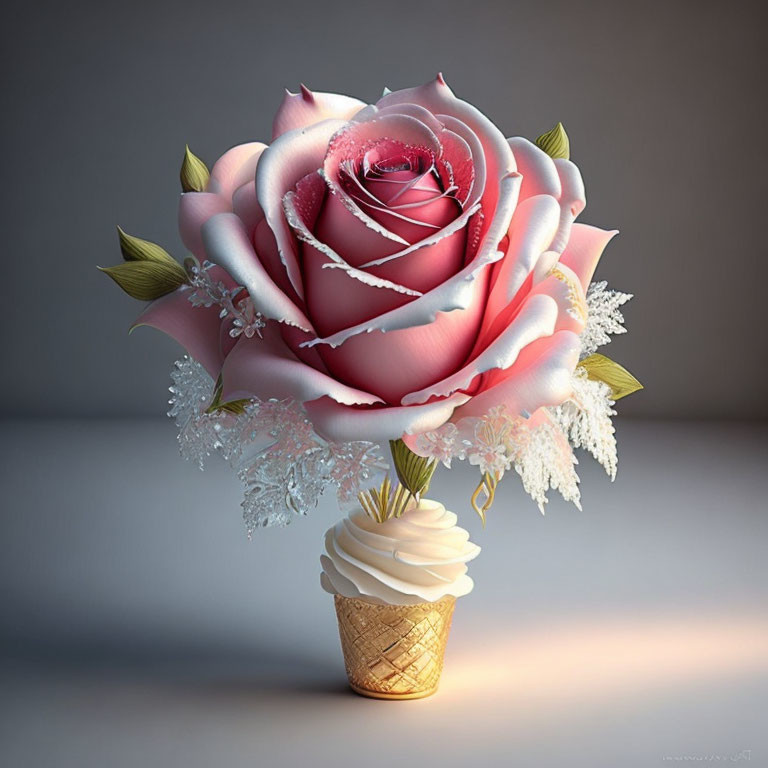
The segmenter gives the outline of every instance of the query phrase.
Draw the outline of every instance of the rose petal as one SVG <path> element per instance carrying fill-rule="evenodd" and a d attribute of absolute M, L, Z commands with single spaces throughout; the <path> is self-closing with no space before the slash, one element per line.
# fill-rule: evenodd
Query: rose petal
<path fill-rule="evenodd" d="M 367 322 L 379 315 L 384 314 L 414 299 L 419 293 L 354 268 L 342 269 L 331 269 L 327 267 L 340 264 L 339 257 L 329 249 L 316 241 L 302 244 L 302 265 L 305 281 L 305 301 L 309 315 L 318 334 L 331 335 L 349 326 Z M 315 245 L 323 246 L 322 253 Z M 328 251 L 334 255 L 334 259 L 329 257 Z"/>
<path fill-rule="evenodd" d="M 475 170 L 475 159 L 477 155 L 473 153 L 467 141 L 459 134 L 449 130 L 445 130 L 440 133 L 440 140 L 443 147 L 443 160 L 450 168 L 453 178 L 453 182 L 456 188 L 455 196 L 463 208 L 470 207 L 476 202 L 470 199 L 474 192 L 479 200 L 482 194 L 475 186 L 476 175 Z"/>
<path fill-rule="evenodd" d="M 467 125 L 457 118 L 447 115 L 440 115 L 440 119 L 445 124 L 446 133 L 456 136 L 468 146 L 472 163 L 473 177 L 472 185 L 463 203 L 466 210 L 481 202 L 485 189 L 487 173 L 485 156 L 482 144 L 476 134 Z M 448 154 L 450 150 L 446 150 L 446 154 L 451 158 Z"/>
<path fill-rule="evenodd" d="M 582 332 L 586 324 L 588 313 L 585 294 L 579 279 L 573 271 L 563 263 L 553 265 L 544 279 L 534 285 L 529 296 L 543 295 L 550 297 L 556 302 L 558 309 L 555 331 L 568 330 L 578 334 Z"/>
<path fill-rule="evenodd" d="M 300 360 L 306 364 L 324 373 L 329 373 L 325 365 L 316 348 L 302 347 L 302 343 L 312 336 L 310 334 L 296 327 L 285 324 L 280 324 L 279 328 L 281 336 L 283 340 L 293 354 Z"/>
<path fill-rule="evenodd" d="M 524 177 L 521 192 L 521 201 L 530 197 L 542 194 L 550 195 L 560 202 L 561 212 L 558 228 L 550 247 L 552 251 L 561 252 L 567 243 L 572 223 L 583 210 L 586 204 L 584 187 L 580 172 L 575 164 L 565 159 L 553 159 L 531 142 L 521 137 L 512 137 L 508 141 Z"/>
<path fill-rule="evenodd" d="M 523 349 L 537 339 L 553 334 L 558 316 L 558 305 L 554 299 L 545 295 L 535 295 L 526 300 L 514 322 L 501 333 L 492 343 L 468 364 L 452 375 L 419 391 L 413 392 L 402 398 L 402 405 L 410 405 L 423 403 L 434 397 L 445 397 L 459 390 L 467 388 L 476 376 L 493 369 L 507 369 L 515 362 Z"/>
<path fill-rule="evenodd" d="M 483 416 L 494 407 L 503 405 L 513 414 L 527 416 L 543 406 L 559 405 L 571 395 L 571 376 L 578 362 L 580 349 L 580 343 L 577 335 L 569 331 L 560 331 L 551 336 L 537 340 L 525 348 L 511 367 L 503 371 L 493 371 L 488 374 L 488 387 L 474 397 L 466 404 L 456 410 L 454 420 L 469 416 Z"/>
<path fill-rule="evenodd" d="M 559 199 L 561 210 L 561 216 L 558 231 L 551 246 L 552 251 L 562 252 L 568 242 L 573 222 L 586 206 L 586 198 L 583 180 L 580 172 L 575 164 L 567 160 L 559 158 L 554 160 L 559 176 L 562 188 L 562 193 Z"/>
<path fill-rule="evenodd" d="M 306 312 L 305 303 L 294 290 L 279 254 L 274 234 L 265 219 L 263 218 L 256 223 L 253 239 L 255 251 L 258 259 L 274 282 L 298 308 Z"/>
<path fill-rule="evenodd" d="M 478 295 L 467 309 L 437 314 L 435 321 L 429 324 L 385 333 L 374 331 L 349 338 L 338 349 L 324 345 L 316 347 L 331 373 L 336 377 L 354 386 L 376 394 L 388 403 L 398 404 L 404 395 L 446 377 L 459 368 L 467 358 L 476 337 L 482 314 L 487 272 L 474 283 Z"/>
<path fill-rule="evenodd" d="M 406 115 L 417 119 L 438 136 L 443 129 L 443 124 L 425 107 L 415 103 L 398 103 L 397 105 L 385 106 L 380 108 L 375 105 L 369 105 L 363 110 L 355 115 L 354 122 L 365 122 L 373 120 L 380 116 L 389 115 Z"/>
<path fill-rule="evenodd" d="M 240 187 L 234 192 L 232 203 L 232 210 L 242 221 L 249 236 L 252 238 L 256 227 L 259 221 L 263 220 L 263 212 L 256 196 L 255 180 L 252 179 Z"/>
<path fill-rule="evenodd" d="M 489 296 L 481 334 L 483 338 L 482 343 L 487 343 L 489 331 L 500 314 L 513 300 L 543 252 L 547 251 L 557 229 L 560 215 L 559 205 L 554 198 L 546 195 L 539 195 L 525 200 L 518 205 L 509 228 L 509 242 L 504 259 L 495 271 L 494 282 Z"/>
<path fill-rule="evenodd" d="M 478 295 L 476 282 L 478 277 L 485 274 L 486 267 L 502 258 L 504 253 L 487 248 L 478 252 L 471 262 L 451 278 L 432 290 L 401 307 L 375 318 L 372 322 L 355 325 L 326 337 L 312 340 L 307 345 L 324 344 L 338 346 L 355 335 L 373 330 L 391 331 L 433 323 L 438 313 L 467 308 L 485 298 Z M 501 240 L 504 233 L 499 231 L 515 208 L 520 179 L 519 175 L 513 174 L 501 180 L 503 209 L 489 231 L 489 242 Z"/>
<path fill-rule="evenodd" d="M 303 402 L 327 396 L 337 402 L 349 405 L 358 404 L 373 404 L 381 401 L 373 395 L 345 385 L 299 360 L 290 352 L 276 327 L 271 322 L 264 330 L 264 338 L 241 338 L 226 359 L 222 371 L 222 397 L 224 401 L 254 397 L 264 400 L 272 398 L 283 399 L 287 397 Z"/>
<path fill-rule="evenodd" d="M 328 245 L 351 266 L 359 268 L 371 260 L 385 257 L 402 250 L 402 243 L 382 236 L 363 222 L 360 218 L 351 214 L 337 195 L 328 193 L 313 231 L 318 240 Z"/>
<path fill-rule="evenodd" d="M 205 249 L 210 260 L 225 269 L 232 278 L 248 290 L 255 309 L 268 318 L 295 325 L 305 330 L 311 330 L 312 326 L 304 314 L 277 286 L 267 273 L 257 256 L 241 220 L 234 213 L 221 213 L 211 218 L 203 227 L 202 233 Z"/>
<path fill-rule="evenodd" d="M 562 188 L 557 168 L 552 158 L 545 152 L 533 143 L 522 137 L 512 137 L 507 140 L 514 155 L 518 170 L 522 174 L 523 178 L 520 194 L 520 202 L 530 197 L 545 194 L 559 200 L 562 193 Z"/>
<path fill-rule="evenodd" d="M 214 165 L 211 171 L 212 189 L 230 203 L 235 190 L 239 187 L 255 178 L 256 170 L 261 155 L 268 146 L 260 142 L 252 142 L 236 146 L 224 153 Z"/>
<path fill-rule="evenodd" d="M 220 342 L 221 338 L 220 333 L 222 322 L 219 316 L 220 307 L 196 307 L 189 300 L 190 292 L 188 288 L 183 288 L 161 297 L 150 304 L 142 313 L 130 328 L 131 332 L 138 327 L 147 326 L 160 330 L 180 343 L 191 357 L 200 363 L 215 380 L 218 376 L 224 357 Z M 214 267 L 211 273 L 212 278 L 224 282 L 230 289 L 234 284 L 224 270 Z"/>
<path fill-rule="evenodd" d="M 443 149 L 442 161 L 449 164 L 454 176 L 454 182 L 459 188 L 456 197 L 465 207 L 472 192 L 476 164 L 481 165 L 484 174 L 485 164 L 481 145 L 475 134 L 454 118 L 449 118 L 450 126 L 445 125 L 428 110 L 420 105 L 409 103 L 403 103 L 379 109 L 372 105 L 356 115 L 355 121 L 371 120 L 380 115 L 402 114 L 414 117 L 427 126 L 437 137 Z M 468 132 L 475 139 L 471 148 L 470 139 L 465 136 Z M 476 199 L 470 205 L 480 200 L 481 189 Z M 457 127 L 458 133 L 452 129 Z"/>
<path fill-rule="evenodd" d="M 293 287 L 299 297 L 304 297 L 300 271 L 290 228 L 284 216 L 282 201 L 286 193 L 294 187 L 299 180 L 321 167 L 331 136 L 345 124 L 338 120 L 325 120 L 308 127 L 289 131 L 279 136 L 262 155 L 256 180 L 257 197 L 264 212 L 266 221 L 274 233 L 279 253 Z"/>
<path fill-rule="evenodd" d="M 516 164 L 509 145 L 501 132 L 489 119 L 473 106 L 456 98 L 440 75 L 434 81 L 419 87 L 397 91 L 384 95 L 376 105 L 381 108 L 402 103 L 416 103 L 429 109 L 438 119 L 449 127 L 443 116 L 451 116 L 457 118 L 476 134 L 482 144 L 486 165 L 487 181 L 481 203 L 487 218 L 481 236 L 484 240 L 488 237 L 486 233 L 497 214 L 496 210 L 500 199 L 498 181 L 516 170 Z M 481 242 L 480 251 L 495 249 L 499 241 L 491 239 L 490 243 Z M 506 232 L 507 220 L 502 228 Z"/>
<path fill-rule="evenodd" d="M 287 218 L 298 238 L 327 256 L 334 264 L 333 271 L 346 271 L 349 276 L 368 284 L 392 289 L 398 292 L 414 296 L 432 289 L 458 271 L 462 264 L 465 248 L 465 231 L 461 230 L 445 236 L 434 245 L 420 248 L 393 263 L 360 271 L 354 262 L 397 249 L 397 245 L 375 234 L 356 218 L 349 215 L 335 195 L 325 194 L 326 186 L 315 173 L 298 182 L 295 192 L 287 193 L 284 203 Z M 307 293 L 317 294 L 345 285 L 338 280 L 330 281 L 330 275 L 314 275 L 324 284 L 324 288 L 312 287 L 307 276 L 307 269 L 317 265 L 317 258 L 304 258 L 303 266 Z M 373 299 L 381 312 L 403 304 L 401 300 L 391 297 L 396 300 L 387 309 L 380 299 Z M 347 316 L 369 319 L 373 313 L 365 310 L 362 315 L 351 309 Z M 328 324 L 338 330 L 354 323 L 339 325 L 335 319 Z M 345 314 L 344 309 L 336 303 L 335 310 Z M 319 217 L 313 222 L 321 206 Z M 330 331 L 317 329 L 324 334 Z"/>
<path fill-rule="evenodd" d="M 313 209 L 322 202 L 322 196 L 318 198 L 312 189 L 318 184 L 322 185 L 322 181 L 314 175 L 309 175 L 297 185 L 296 191 L 287 193 L 284 200 L 286 218 L 301 242 L 301 260 L 305 286 L 305 300 L 308 311 L 319 333 L 332 333 L 351 324 L 362 322 L 401 305 L 411 297 L 418 296 L 419 292 L 350 266 L 331 248 L 318 240 L 310 230 L 315 213 Z M 342 267 L 331 271 L 329 266 Z"/>
<path fill-rule="evenodd" d="M 364 102 L 348 96 L 334 93 L 313 92 L 303 86 L 297 95 L 287 91 L 273 121 L 272 134 L 273 141 L 286 132 L 302 128 L 327 119 L 349 120 L 357 113 L 366 106 Z"/>
<path fill-rule="evenodd" d="M 396 282 L 421 293 L 426 293 L 436 288 L 457 273 L 463 265 L 467 241 L 467 228 L 463 227 L 439 240 L 433 244 L 416 249 L 403 257 L 376 267 L 368 267 L 366 271 L 377 276 Z"/>
<path fill-rule="evenodd" d="M 401 437 L 405 433 L 418 433 L 436 429 L 448 420 L 456 407 L 467 401 L 468 395 L 456 394 L 450 398 L 432 403 L 417 406 L 375 407 L 364 408 L 342 405 L 327 397 L 305 403 L 305 409 L 316 431 L 324 438 L 335 441 L 367 440 L 373 442 L 380 442 Z"/>
<path fill-rule="evenodd" d="M 609 241 L 617 234 L 618 230 L 607 231 L 590 225 L 576 223 L 572 227 L 568 243 L 560 258 L 560 262 L 570 268 L 578 277 L 585 292 L 591 281 L 598 262 Z"/>
<path fill-rule="evenodd" d="M 351 214 L 380 236 L 408 246 L 409 242 L 371 216 L 356 203 L 341 186 L 339 180 L 339 168 L 342 161 L 356 158 L 366 146 L 377 140 L 390 141 L 394 144 L 426 148 L 436 157 L 440 156 L 441 148 L 436 135 L 423 123 L 417 119 L 407 115 L 387 114 L 369 121 L 348 123 L 333 136 L 323 163 L 323 176 L 331 191 Z"/>
<path fill-rule="evenodd" d="M 349 256 L 348 262 L 374 272 L 374 268 L 393 262 L 399 263 L 415 252 L 434 246 L 456 233 L 466 228 L 472 216 L 478 212 L 479 206 L 463 211 L 447 225 L 438 231 L 434 231 L 416 243 L 405 248 L 387 246 L 385 239 L 354 225 L 353 219 L 338 201 L 336 195 L 330 195 L 327 200 L 318 223 L 317 232 L 319 238 L 326 242 L 331 241 L 339 254 L 358 254 Z M 353 238 L 357 233 L 358 239 Z"/>
<path fill-rule="evenodd" d="M 218 214 L 230 211 L 231 207 L 228 201 L 222 196 L 209 192 L 190 192 L 181 194 L 178 215 L 178 224 L 181 237 L 184 244 L 198 259 L 202 261 L 208 258 L 203 244 L 201 231 L 203 226 L 209 219 Z"/>
<path fill-rule="evenodd" d="M 410 242 L 415 242 L 426 234 L 424 226 L 440 229 L 446 225 L 460 213 L 461 209 L 456 200 L 444 194 L 436 177 L 433 172 L 420 173 L 411 171 L 394 171 L 382 177 L 366 179 L 364 183 L 366 191 L 375 195 L 376 199 L 367 198 L 357 201 L 371 216 L 384 225 L 399 227 L 398 234 Z"/>

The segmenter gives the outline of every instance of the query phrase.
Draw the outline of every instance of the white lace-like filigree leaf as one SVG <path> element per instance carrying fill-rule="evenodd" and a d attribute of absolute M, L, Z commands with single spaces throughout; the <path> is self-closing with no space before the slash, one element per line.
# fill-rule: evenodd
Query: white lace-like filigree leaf
<path fill-rule="evenodd" d="M 243 289 L 239 286 L 228 289 L 222 281 L 213 279 L 210 272 L 215 265 L 209 261 L 205 261 L 201 266 L 193 259 L 188 259 L 185 265 L 190 285 L 183 287 L 188 293 L 187 298 L 194 307 L 210 307 L 214 305 L 220 306 L 220 318 L 230 318 L 232 324 L 228 334 L 234 339 L 242 335 L 249 339 L 255 336 L 262 337 L 262 330 L 266 324 L 262 315 L 256 311 L 249 296 L 236 301 L 237 296 Z"/>
<path fill-rule="evenodd" d="M 531 429 L 526 429 L 522 424 L 517 433 L 518 442 L 511 447 L 514 451 L 513 459 L 514 467 L 520 477 L 525 490 L 537 504 L 543 515 L 548 500 L 547 493 L 550 489 L 558 491 L 564 500 L 572 502 L 581 510 L 580 500 L 579 479 L 574 467 L 577 462 L 566 436 L 557 424 L 548 418 L 541 423 Z"/>
<path fill-rule="evenodd" d="M 441 460 L 448 467 L 453 459 L 468 459 L 471 464 L 476 465 L 482 475 L 491 474 L 498 480 L 513 467 L 521 479 L 525 490 L 536 502 L 542 511 L 547 501 L 547 493 L 551 488 L 560 492 L 564 499 L 579 505 L 580 494 L 578 486 L 579 479 L 573 466 L 577 463 L 567 435 L 547 411 L 534 421 L 509 414 L 503 406 L 498 406 L 482 417 L 470 417 L 462 419 L 456 424 L 443 425 L 440 429 L 418 436 L 415 447 L 420 454 Z"/>
<path fill-rule="evenodd" d="M 301 406 L 293 400 L 250 401 L 239 414 L 222 409 L 208 412 L 215 384 L 199 363 L 186 357 L 176 363 L 171 374 L 172 380 L 169 416 L 176 420 L 182 456 L 196 462 L 202 469 L 207 458 L 215 453 L 227 460 L 244 485 L 243 515 L 249 535 L 257 528 L 288 524 L 296 515 L 305 515 L 316 506 L 326 486 L 335 486 L 341 505 L 353 499 L 376 474 L 388 468 L 376 444 L 360 441 L 338 443 L 325 441 L 315 433 Z"/>
<path fill-rule="evenodd" d="M 600 347 L 612 341 L 610 336 L 625 333 L 624 318 L 619 308 L 632 299 L 632 294 L 625 293 L 608 289 L 605 281 L 591 283 L 588 289 L 586 297 L 587 305 L 587 321 L 586 326 L 580 337 L 582 346 L 581 357 L 583 358 L 593 353 Z"/>
<path fill-rule="evenodd" d="M 591 454 L 604 468 L 611 479 L 615 479 L 618 461 L 615 431 L 611 418 L 615 414 L 610 388 L 603 382 L 589 379 L 583 368 L 577 367 L 573 377 L 573 395 L 571 399 L 551 410 L 553 418 L 567 436 L 571 444 L 576 448 L 582 448 Z"/>
<path fill-rule="evenodd" d="M 573 376 L 573 397 L 561 405 L 540 410 L 533 418 L 527 419 L 509 414 L 502 406 L 494 408 L 482 418 L 470 417 L 418 436 L 415 447 L 419 454 L 440 460 L 448 467 L 453 459 L 467 459 L 479 468 L 481 475 L 490 474 L 500 480 L 512 467 L 519 474 L 524 488 L 543 512 L 549 490 L 556 490 L 568 501 L 580 508 L 579 478 L 575 470 L 577 462 L 573 448 L 584 448 L 605 468 L 611 479 L 615 478 L 617 467 L 616 441 L 611 418 L 615 413 L 609 387 L 601 382 L 590 380 L 582 368 L 577 368 Z"/>

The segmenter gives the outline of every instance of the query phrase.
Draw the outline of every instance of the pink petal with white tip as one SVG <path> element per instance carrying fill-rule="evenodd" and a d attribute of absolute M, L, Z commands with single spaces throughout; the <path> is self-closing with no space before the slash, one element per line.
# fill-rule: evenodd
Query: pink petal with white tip
<path fill-rule="evenodd" d="M 559 158 L 554 160 L 561 183 L 562 193 L 559 199 L 561 210 L 561 216 L 558 231 L 551 246 L 552 251 L 562 252 L 568 242 L 573 222 L 584 209 L 586 205 L 586 198 L 583 180 L 580 172 L 577 166 L 569 160 Z"/>
<path fill-rule="evenodd" d="M 468 395 L 456 394 L 450 398 L 432 403 L 417 406 L 373 407 L 354 407 L 342 405 L 327 397 L 305 403 L 305 409 L 317 433 L 327 439 L 337 441 L 366 440 L 373 442 L 380 442 L 401 437 L 405 433 L 418 433 L 438 428 L 450 418 L 456 407 L 467 401 Z"/>
<path fill-rule="evenodd" d="M 181 238 L 185 246 L 201 261 L 207 258 L 203 244 L 201 231 L 203 226 L 209 219 L 218 214 L 230 211 L 231 207 L 228 201 L 220 195 L 209 192 L 190 192 L 181 194 L 178 215 L 178 224 Z"/>
<path fill-rule="evenodd" d="M 434 322 L 384 333 L 376 330 L 351 337 L 337 348 L 324 345 L 316 347 L 332 375 L 354 386 L 374 393 L 390 404 L 399 404 L 404 395 L 443 379 L 461 367 L 468 356 L 476 337 L 482 315 L 483 303 L 488 271 L 473 283 L 477 292 L 476 298 L 468 308 L 438 314 Z"/>
<path fill-rule="evenodd" d="M 473 106 L 455 97 L 440 74 L 435 80 L 422 86 L 393 92 L 385 95 L 376 104 L 379 109 L 403 103 L 416 103 L 428 109 L 440 120 L 445 123 L 444 116 L 452 116 L 462 122 L 476 134 L 483 147 L 483 152 L 486 162 L 486 184 L 482 199 L 482 205 L 487 217 L 487 227 L 496 214 L 496 209 L 500 199 L 498 181 L 516 170 L 515 160 L 505 137 L 489 119 Z M 486 247 L 495 248 L 496 242 L 487 246 L 481 245 L 481 251 Z"/>
<path fill-rule="evenodd" d="M 303 86 L 298 94 L 294 94 L 287 91 L 273 121 L 272 134 L 273 141 L 286 132 L 302 128 L 327 119 L 349 120 L 357 113 L 366 106 L 364 102 L 345 95 L 332 93 L 314 92 Z"/>
<path fill-rule="evenodd" d="M 202 234 L 206 252 L 210 260 L 225 269 L 233 279 L 247 289 L 256 310 L 267 318 L 295 325 L 305 330 L 312 330 L 311 324 L 304 314 L 278 287 L 270 277 L 257 257 L 252 243 L 241 220 L 234 213 L 222 213 L 213 217 L 204 225 Z"/>
<path fill-rule="evenodd" d="M 478 302 L 484 301 L 484 296 L 478 295 L 476 282 L 481 275 L 487 279 L 486 268 L 502 258 L 504 254 L 493 247 L 478 251 L 472 261 L 459 272 L 435 288 L 405 305 L 375 318 L 371 322 L 357 324 L 329 336 L 306 342 L 311 346 L 318 344 L 340 345 L 353 336 L 375 330 L 387 331 L 403 329 L 433 323 L 437 317 L 437 313 L 469 308 Z M 516 204 L 520 178 L 518 174 L 511 174 L 500 181 L 502 190 L 500 209 L 488 233 L 488 242 L 498 243 L 504 235 Z"/>
<path fill-rule="evenodd" d="M 469 151 L 472 163 L 473 179 L 471 187 L 463 204 L 465 208 L 470 208 L 481 202 L 485 190 L 487 175 L 486 161 L 482 144 L 476 133 L 463 122 L 457 118 L 449 115 L 440 115 L 440 120 L 444 125 L 448 134 L 457 136 L 461 141 L 465 143 Z"/>
<path fill-rule="evenodd" d="M 250 236 L 253 237 L 257 225 L 259 221 L 263 220 L 263 214 L 256 195 L 255 181 L 251 180 L 237 189 L 233 195 L 232 208 L 233 212 L 240 218 Z"/>
<path fill-rule="evenodd" d="M 532 142 L 522 137 L 512 137 L 507 140 L 513 153 L 519 171 L 523 177 L 520 198 L 521 202 L 530 197 L 543 194 L 559 199 L 562 193 L 562 188 L 557 168 L 552 158 Z"/>
<path fill-rule="evenodd" d="M 211 178 L 214 183 L 213 187 L 218 194 L 230 203 L 236 189 L 255 178 L 256 169 L 261 155 L 268 146 L 260 142 L 252 142 L 236 146 L 224 153 L 214 165 L 211 171 Z"/>
<path fill-rule="evenodd" d="M 343 161 L 357 158 L 364 149 L 377 141 L 403 147 L 411 146 L 427 150 L 436 158 L 440 156 L 441 147 L 437 137 L 432 130 L 418 119 L 407 115 L 393 114 L 385 114 L 370 121 L 352 122 L 343 127 L 332 137 L 323 165 L 323 176 L 331 191 L 351 214 L 380 236 L 407 246 L 411 243 L 399 235 L 389 227 L 371 216 L 353 200 L 342 187 L 340 181 L 340 166 Z"/>
<path fill-rule="evenodd" d="M 579 169 L 573 162 L 561 158 L 553 159 L 533 143 L 522 137 L 512 137 L 508 141 L 523 177 L 520 200 L 543 194 L 551 196 L 558 200 L 561 210 L 559 225 L 550 247 L 552 251 L 562 252 L 568 240 L 571 226 L 576 217 L 583 211 L 586 204 L 584 185 Z"/>
<path fill-rule="evenodd" d="M 282 201 L 286 193 L 294 187 L 300 179 L 321 168 L 330 139 L 344 123 L 338 120 L 325 120 L 307 127 L 289 131 L 278 137 L 262 155 L 256 180 L 257 196 L 268 224 L 274 233 L 279 253 L 293 287 L 299 297 L 303 297 L 303 286 L 292 234 L 283 212 Z"/>
<path fill-rule="evenodd" d="M 224 401 L 254 397 L 264 400 L 272 398 L 283 399 L 287 397 L 303 402 L 327 396 L 336 402 L 348 405 L 361 404 L 373 404 L 381 401 L 375 396 L 348 386 L 297 359 L 290 351 L 281 337 L 279 330 L 270 323 L 264 330 L 264 337 L 241 338 L 227 357 L 222 370 L 222 397 Z"/>
<path fill-rule="evenodd" d="M 524 348 L 538 339 L 549 336 L 554 332 L 558 316 L 558 305 L 554 299 L 545 295 L 535 295 L 526 300 L 514 321 L 484 350 L 468 364 L 452 375 L 419 391 L 408 394 L 402 400 L 403 406 L 423 403 L 434 397 L 445 397 L 459 390 L 466 389 L 477 376 L 492 369 L 506 369 L 513 365 Z"/>
<path fill-rule="evenodd" d="M 326 317 L 324 313 L 316 314 L 318 331 L 326 334 L 329 326 L 337 330 L 371 317 L 403 304 L 402 297 L 392 296 L 390 306 L 386 306 L 388 299 L 384 296 L 377 297 L 369 291 L 360 291 L 351 286 L 347 302 L 337 302 L 329 291 L 345 289 L 340 273 L 359 282 L 409 296 L 417 296 L 433 288 L 457 272 L 461 266 L 464 253 L 465 236 L 463 232 L 447 234 L 433 246 L 419 249 L 392 265 L 362 270 L 345 256 L 348 252 L 352 259 L 371 256 L 398 247 L 390 241 L 378 236 L 355 217 L 350 216 L 337 197 L 327 192 L 326 186 L 317 174 L 310 174 L 298 183 L 295 190 L 287 193 L 283 201 L 286 217 L 299 240 L 308 245 L 302 247 L 302 266 L 305 283 L 305 298 L 311 314 L 319 301 L 328 304 L 328 310 L 338 318 Z M 360 318 L 356 321 L 340 325 L 337 320 L 341 315 Z M 353 308 L 354 296 L 360 297 L 363 314 Z M 326 259 L 317 259 L 318 253 L 323 254 Z"/>
<path fill-rule="evenodd" d="M 540 195 L 524 200 L 517 206 L 509 230 L 509 242 L 504 259 L 496 269 L 495 280 L 488 299 L 481 335 L 486 334 L 502 311 L 510 304 L 533 269 L 542 253 L 548 250 L 551 242 L 556 233 L 560 215 L 559 205 L 553 197 L 546 195 Z"/>
<path fill-rule="evenodd" d="M 571 376 L 578 362 L 580 349 L 579 336 L 569 331 L 559 331 L 553 335 L 533 342 L 522 351 L 513 365 L 506 370 L 489 372 L 488 377 L 488 388 L 477 394 L 465 405 L 456 410 L 454 420 L 469 416 L 483 416 L 494 407 L 504 405 L 511 414 L 527 416 L 543 406 L 559 405 L 572 394 Z"/>

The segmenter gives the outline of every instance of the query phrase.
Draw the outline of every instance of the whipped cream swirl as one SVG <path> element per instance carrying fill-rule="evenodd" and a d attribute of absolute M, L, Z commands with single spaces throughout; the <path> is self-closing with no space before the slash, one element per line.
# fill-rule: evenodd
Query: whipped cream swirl
<path fill-rule="evenodd" d="M 438 502 L 422 499 L 417 506 L 412 506 L 399 518 L 392 518 L 382 523 L 376 522 L 361 509 L 355 511 L 327 531 L 325 538 L 326 554 L 321 556 L 322 567 L 321 584 L 326 591 L 348 597 L 362 598 L 373 602 L 395 604 L 411 604 L 436 601 L 447 595 L 458 597 L 469 593 L 473 587 L 473 580 L 468 576 L 466 562 L 477 556 L 481 548 L 469 541 L 469 533 L 457 525 L 457 516 Z"/>

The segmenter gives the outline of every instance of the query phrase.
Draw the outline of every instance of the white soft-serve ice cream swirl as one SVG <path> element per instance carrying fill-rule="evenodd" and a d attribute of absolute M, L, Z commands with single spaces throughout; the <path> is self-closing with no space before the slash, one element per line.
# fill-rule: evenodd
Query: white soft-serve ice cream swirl
<path fill-rule="evenodd" d="M 410 507 L 400 518 L 392 518 L 382 523 L 376 522 L 361 509 L 355 511 L 327 531 L 325 539 L 326 554 L 321 556 L 322 567 L 321 584 L 326 591 L 344 596 L 365 599 L 373 602 L 403 605 L 436 601 L 448 595 L 458 597 L 469 593 L 473 587 L 473 580 L 468 576 L 466 562 L 477 556 L 481 548 L 469 541 L 469 533 L 457 525 L 457 516 L 438 502 L 422 499 L 417 506 Z"/>

